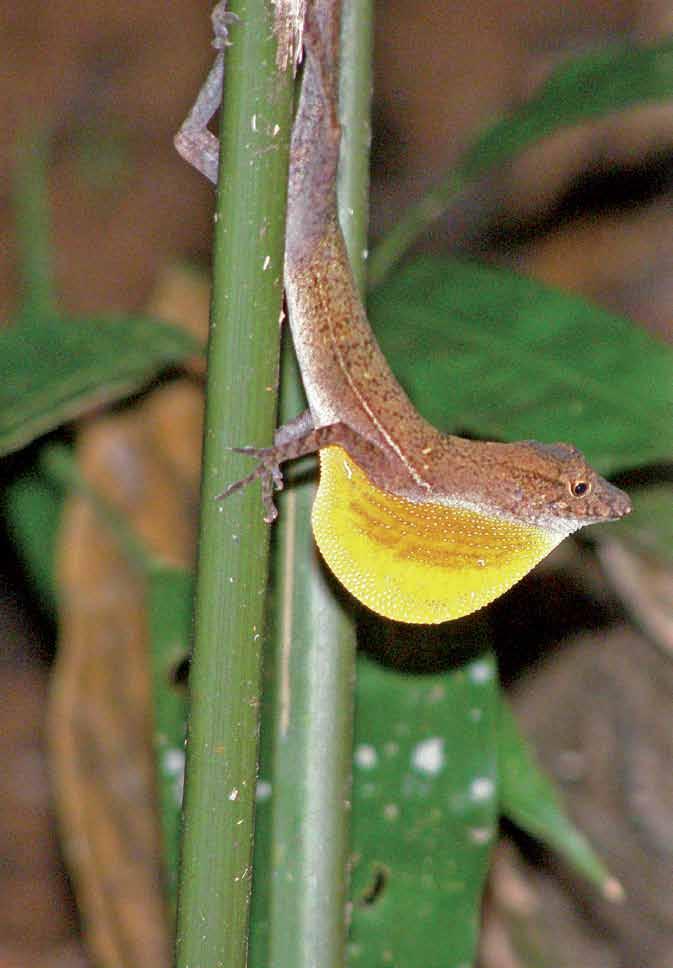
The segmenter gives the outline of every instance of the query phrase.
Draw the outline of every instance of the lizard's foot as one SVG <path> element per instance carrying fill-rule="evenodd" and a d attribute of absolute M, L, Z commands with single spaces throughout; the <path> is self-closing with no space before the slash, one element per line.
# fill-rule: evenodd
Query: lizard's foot
<path fill-rule="evenodd" d="M 269 523 L 276 519 L 277 513 L 273 500 L 273 491 L 283 489 L 283 480 L 280 463 L 314 453 L 332 445 L 341 446 L 367 473 L 368 467 L 379 468 L 385 457 L 380 448 L 344 423 L 339 422 L 315 428 L 310 414 L 303 414 L 297 419 L 276 431 L 274 446 L 265 448 L 247 447 L 235 447 L 230 450 L 257 458 L 258 464 L 250 474 L 227 487 L 217 499 L 222 499 L 257 479 L 261 479 L 264 510 L 264 520 Z"/>
<path fill-rule="evenodd" d="M 234 452 L 249 455 L 258 458 L 259 462 L 252 472 L 241 479 L 229 485 L 221 494 L 217 495 L 216 500 L 222 500 L 256 480 L 260 478 L 262 489 L 262 499 L 264 510 L 264 522 L 271 523 L 278 517 L 278 512 L 273 500 L 274 490 L 281 490 L 284 484 L 282 473 L 280 469 L 278 452 L 276 448 L 235 447 L 229 449 Z"/>
<path fill-rule="evenodd" d="M 217 4 L 212 13 L 213 37 L 212 45 L 218 52 L 208 76 L 202 87 L 192 108 L 174 139 L 174 144 L 178 152 L 185 160 L 216 185 L 218 174 L 219 141 L 208 128 L 208 124 L 220 107 L 222 96 L 224 65 L 224 48 L 230 45 L 228 38 L 228 25 L 239 20 L 238 16 L 226 10 L 226 5 L 224 1 Z"/>
<path fill-rule="evenodd" d="M 212 46 L 217 50 L 222 50 L 231 44 L 228 38 L 228 25 L 239 21 L 240 18 L 233 12 L 227 10 L 227 0 L 220 0 L 213 9 L 211 15 L 211 19 L 213 30 L 213 35 Z"/>

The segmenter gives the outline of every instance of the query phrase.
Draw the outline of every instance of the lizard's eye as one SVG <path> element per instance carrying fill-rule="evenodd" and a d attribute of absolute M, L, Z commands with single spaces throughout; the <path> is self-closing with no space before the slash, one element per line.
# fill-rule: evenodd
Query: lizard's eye
<path fill-rule="evenodd" d="M 591 491 L 591 486 L 589 482 L 583 479 L 580 479 L 569 482 L 569 488 L 572 495 L 579 498 L 587 495 Z"/>

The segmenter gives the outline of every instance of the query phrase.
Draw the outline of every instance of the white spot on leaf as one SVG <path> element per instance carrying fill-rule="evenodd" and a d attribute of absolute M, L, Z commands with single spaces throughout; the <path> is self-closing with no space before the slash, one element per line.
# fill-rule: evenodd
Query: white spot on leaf
<path fill-rule="evenodd" d="M 489 777 L 477 777 L 470 785 L 469 793 L 470 797 L 473 801 L 485 801 L 494 795 L 494 783 Z"/>
<path fill-rule="evenodd" d="M 484 660 L 480 660 L 473 663 L 469 668 L 468 674 L 471 680 L 476 683 L 484 683 L 492 679 L 494 674 L 494 668 L 491 662 Z"/>
<path fill-rule="evenodd" d="M 490 842 L 494 833 L 491 827 L 476 827 L 469 829 L 468 833 L 470 841 L 476 845 L 484 845 Z"/>
<path fill-rule="evenodd" d="M 360 744 L 355 751 L 354 758 L 356 764 L 363 769 L 370 769 L 377 765 L 378 760 L 378 756 L 374 747 L 367 744 Z"/>
<path fill-rule="evenodd" d="M 444 764 L 444 751 L 443 747 L 444 743 L 442 737 L 432 737 L 417 744 L 412 753 L 411 761 L 413 767 L 419 771 L 427 774 L 434 775 L 440 771 Z"/>
<path fill-rule="evenodd" d="M 167 749 L 164 754 L 164 769 L 166 773 L 174 776 L 183 772 L 185 763 L 185 754 L 183 750 L 175 749 Z"/>

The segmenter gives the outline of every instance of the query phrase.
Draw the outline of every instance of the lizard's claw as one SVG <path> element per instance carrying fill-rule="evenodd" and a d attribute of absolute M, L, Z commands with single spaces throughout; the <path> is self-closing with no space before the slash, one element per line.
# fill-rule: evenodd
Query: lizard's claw
<path fill-rule="evenodd" d="M 213 30 L 213 35 L 212 46 L 217 50 L 223 50 L 226 46 L 231 46 L 231 42 L 228 39 L 228 25 L 240 20 L 239 16 L 226 9 L 227 4 L 226 0 L 222 0 L 213 7 L 211 15 L 211 19 Z"/>
<path fill-rule="evenodd" d="M 283 489 L 283 477 L 277 457 L 277 453 L 274 447 L 265 448 L 245 447 L 226 448 L 233 452 L 244 454 L 258 458 L 259 462 L 252 472 L 241 479 L 227 486 L 223 492 L 216 496 L 215 500 L 219 501 L 224 499 L 236 491 L 245 487 L 256 479 L 261 479 L 262 491 L 262 500 L 264 508 L 264 522 L 271 523 L 277 518 L 278 513 L 273 500 L 273 491 Z"/>
<path fill-rule="evenodd" d="M 259 476 L 270 476 L 275 490 L 282 490 L 284 486 L 284 482 L 282 473 L 279 462 L 276 458 L 276 447 L 262 448 L 248 447 L 235 447 L 229 448 L 231 451 L 257 457 L 260 462 L 260 469 Z"/>
<path fill-rule="evenodd" d="M 262 499 L 264 510 L 264 518 L 265 523 L 270 524 L 274 522 L 278 516 L 278 512 L 273 499 L 274 486 L 276 486 L 275 478 L 271 475 L 264 475 L 261 482 L 262 488 Z M 282 477 L 281 479 L 281 487 L 282 485 Z"/>

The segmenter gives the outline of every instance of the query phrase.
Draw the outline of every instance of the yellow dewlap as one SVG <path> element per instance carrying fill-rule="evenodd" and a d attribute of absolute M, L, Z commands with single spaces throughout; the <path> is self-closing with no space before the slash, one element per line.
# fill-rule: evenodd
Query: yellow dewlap
<path fill-rule="evenodd" d="M 375 612 L 391 619 L 412 623 L 433 624 L 464 616 L 491 602 L 519 580 L 558 544 L 562 536 L 535 526 L 520 525 L 458 507 L 417 503 L 389 494 L 375 487 L 344 450 L 334 445 L 320 451 L 320 483 L 312 514 L 313 532 L 321 552 L 331 570 L 352 595 Z"/>

